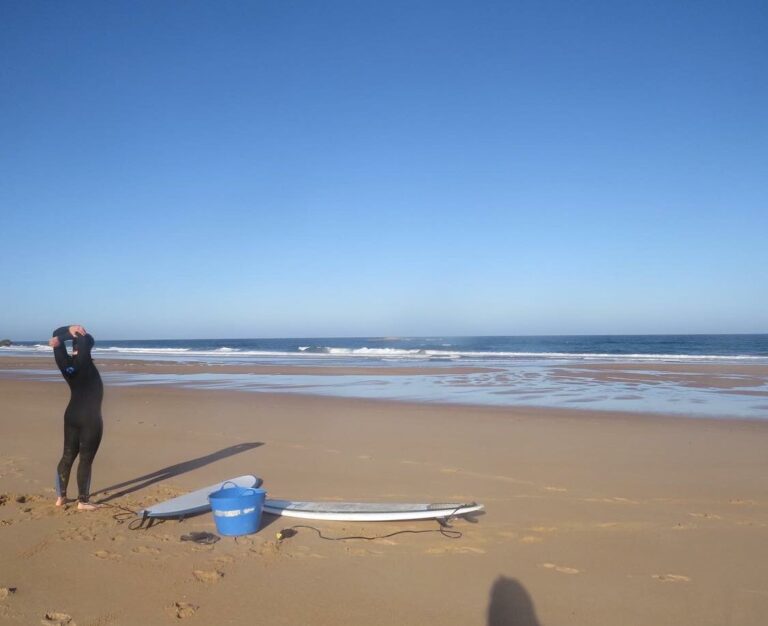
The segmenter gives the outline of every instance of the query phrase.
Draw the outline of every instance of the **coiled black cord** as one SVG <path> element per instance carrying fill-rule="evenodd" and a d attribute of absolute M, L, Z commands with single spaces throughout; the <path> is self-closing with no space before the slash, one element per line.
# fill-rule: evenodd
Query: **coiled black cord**
<path fill-rule="evenodd" d="M 320 539 L 332 541 L 340 541 L 357 539 L 369 541 L 379 539 L 383 539 L 403 534 L 439 533 L 445 537 L 451 539 L 459 539 L 464 535 L 459 531 L 442 527 L 438 529 L 416 530 L 404 530 L 382 535 L 370 536 L 355 535 L 335 537 L 330 537 L 323 534 L 321 530 L 315 527 L 307 525 L 295 525 L 283 529 L 276 534 L 278 543 L 297 534 L 297 529 L 307 529 L 316 532 Z"/>

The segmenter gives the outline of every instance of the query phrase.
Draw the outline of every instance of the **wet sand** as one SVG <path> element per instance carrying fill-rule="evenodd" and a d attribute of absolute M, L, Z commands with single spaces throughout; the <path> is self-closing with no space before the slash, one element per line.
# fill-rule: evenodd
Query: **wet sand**
<path fill-rule="evenodd" d="M 111 359 L 99 359 L 99 367 L 102 371 L 119 373 L 164 374 L 245 374 L 268 375 L 280 374 L 291 375 L 332 376 L 374 375 L 397 376 L 411 376 L 415 374 L 427 376 L 442 375 L 460 375 L 501 371 L 497 368 L 457 366 L 451 365 L 432 367 L 419 363 L 417 367 L 367 366 L 347 366 L 322 364 L 314 366 L 310 365 L 241 364 L 215 364 L 191 361 L 187 362 L 149 360 Z M 0 368 L 5 370 L 40 369 L 51 371 L 51 358 L 35 357 L 17 357 L 0 357 Z"/>
<path fill-rule="evenodd" d="M 650 363 L 604 363 L 574 364 L 555 368 L 553 376 L 563 379 L 584 380 L 588 379 L 606 382 L 647 383 L 663 383 L 668 382 L 689 387 L 729 390 L 733 389 L 765 386 L 768 379 L 768 366 L 761 363 L 751 364 L 740 364 L 726 363 L 720 364 L 708 363 L 704 364 Z M 767 392 L 747 390 L 746 392 L 756 396 L 768 396 Z"/>
<path fill-rule="evenodd" d="M 107 387 L 105 399 L 105 437 L 94 466 L 93 489 L 112 506 L 90 514 L 54 507 L 53 477 L 62 442 L 62 416 L 69 394 L 63 382 L 0 380 L 0 620 L 9 624 L 78 624 L 293 624 L 604 625 L 763 625 L 768 614 L 768 422 L 695 419 L 591 411 L 449 406 L 168 387 Z M 271 497 L 375 501 L 476 500 L 486 505 L 485 515 L 453 523 L 463 536 L 454 540 L 437 533 L 407 534 L 371 541 L 324 541 L 307 528 L 278 545 L 274 533 L 292 522 L 267 516 L 259 534 L 206 546 L 180 541 L 182 533 L 216 530 L 210 515 L 134 531 L 114 517 L 124 508 L 132 510 L 243 472 L 261 475 Z M 381 535 L 402 530 L 434 530 L 433 521 L 395 524 L 314 523 L 326 536 Z"/>

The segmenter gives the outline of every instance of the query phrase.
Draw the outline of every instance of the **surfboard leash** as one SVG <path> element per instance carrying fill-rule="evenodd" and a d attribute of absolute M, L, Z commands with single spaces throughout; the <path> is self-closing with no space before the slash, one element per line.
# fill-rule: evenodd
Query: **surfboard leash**
<path fill-rule="evenodd" d="M 147 515 L 139 516 L 139 512 L 133 510 L 126 506 L 103 502 L 98 505 L 115 509 L 119 511 L 111 516 L 119 525 L 126 524 L 129 530 L 148 530 L 151 526 L 167 521 L 163 519 L 152 518 Z"/>
<path fill-rule="evenodd" d="M 359 540 L 365 540 L 370 541 L 378 539 L 383 539 L 403 534 L 439 533 L 445 537 L 451 539 L 460 539 L 463 535 L 460 531 L 449 529 L 442 527 L 438 529 L 412 530 L 404 530 L 382 535 L 372 536 L 366 536 L 358 535 L 350 536 L 330 537 L 323 534 L 321 530 L 315 527 L 307 525 L 295 525 L 281 530 L 276 534 L 278 545 L 283 541 L 298 534 L 298 529 L 306 529 L 314 531 L 320 539 L 332 541 Z"/>

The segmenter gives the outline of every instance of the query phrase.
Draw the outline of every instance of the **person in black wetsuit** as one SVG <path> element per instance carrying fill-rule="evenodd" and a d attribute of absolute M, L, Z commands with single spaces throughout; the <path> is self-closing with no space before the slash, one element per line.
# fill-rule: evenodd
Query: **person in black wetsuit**
<path fill-rule="evenodd" d="M 101 411 L 103 388 L 101 377 L 91 357 L 94 339 L 81 325 L 57 328 L 49 342 L 53 349 L 56 363 L 71 390 L 71 397 L 64 416 L 64 451 L 57 468 L 56 487 L 58 497 L 55 505 L 62 506 L 67 500 L 66 495 L 71 469 L 76 457 L 80 457 L 77 472 L 78 498 L 78 510 L 94 510 L 97 506 L 88 502 L 92 464 L 102 438 L 103 425 Z M 68 354 L 65 343 L 68 339 L 73 341 L 72 355 Z"/>

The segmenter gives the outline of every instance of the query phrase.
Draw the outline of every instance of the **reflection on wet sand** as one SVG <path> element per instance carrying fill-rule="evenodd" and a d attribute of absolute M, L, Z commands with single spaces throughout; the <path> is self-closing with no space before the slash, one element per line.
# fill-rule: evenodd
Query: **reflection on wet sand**
<path fill-rule="evenodd" d="M 768 419 L 768 367 L 759 363 L 620 363 L 545 361 L 528 359 L 485 367 L 457 367 L 453 365 L 351 367 L 327 365 L 313 367 L 288 365 L 253 365 L 229 366 L 205 364 L 110 360 L 105 362 L 104 377 L 109 384 L 122 386 L 147 385 L 164 385 L 194 388 L 236 389 L 253 392 L 289 393 L 433 403 L 554 408 L 564 409 L 582 407 L 592 410 L 684 415 L 698 417 Z M 59 375 L 39 359 L 0 358 L 0 377 L 46 380 Z"/>

